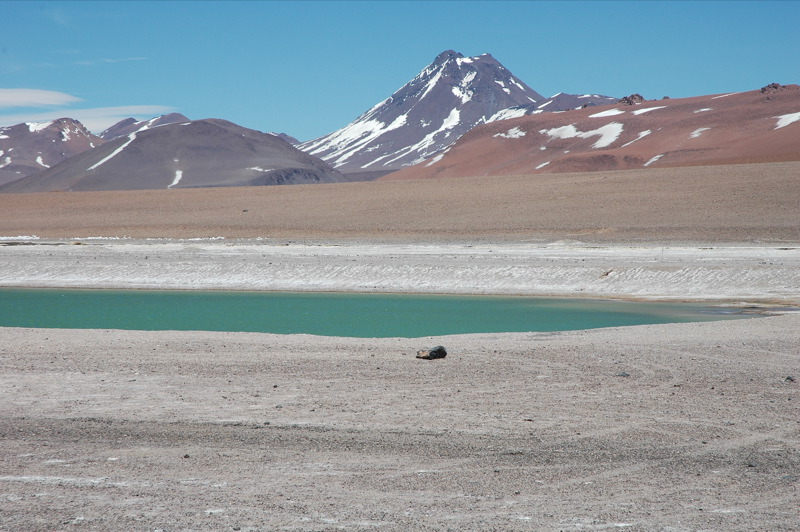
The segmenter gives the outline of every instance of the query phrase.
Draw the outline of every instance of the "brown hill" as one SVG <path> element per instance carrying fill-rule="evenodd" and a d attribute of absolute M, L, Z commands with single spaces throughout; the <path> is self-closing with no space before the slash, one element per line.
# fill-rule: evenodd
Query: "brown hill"
<path fill-rule="evenodd" d="M 0 185 L 20 179 L 52 167 L 73 156 L 91 149 L 104 143 L 103 139 L 90 133 L 79 121 L 69 118 L 61 118 L 46 122 L 28 122 L 0 128 Z"/>
<path fill-rule="evenodd" d="M 381 179 L 402 179 L 550 173 L 787 161 L 800 161 L 800 86 L 772 84 L 757 91 L 654 101 L 628 98 L 614 105 L 520 117 L 479 126 L 463 136 L 442 156 L 386 176 Z"/>

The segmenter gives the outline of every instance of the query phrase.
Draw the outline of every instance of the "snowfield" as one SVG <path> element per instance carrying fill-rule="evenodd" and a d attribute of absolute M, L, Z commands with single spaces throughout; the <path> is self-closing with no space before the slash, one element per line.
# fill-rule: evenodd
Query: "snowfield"
<path fill-rule="evenodd" d="M 623 124 L 618 122 L 612 122 L 594 130 L 584 132 L 578 131 L 574 124 L 550 129 L 539 130 L 541 134 L 546 134 L 551 140 L 557 138 L 561 139 L 578 138 L 589 138 L 595 136 L 600 137 L 592 147 L 596 149 L 607 147 L 618 139 L 623 130 Z"/>
<path fill-rule="evenodd" d="M 787 126 L 795 122 L 800 121 L 800 112 L 794 113 L 774 117 L 778 119 L 775 129 L 779 129 Z"/>

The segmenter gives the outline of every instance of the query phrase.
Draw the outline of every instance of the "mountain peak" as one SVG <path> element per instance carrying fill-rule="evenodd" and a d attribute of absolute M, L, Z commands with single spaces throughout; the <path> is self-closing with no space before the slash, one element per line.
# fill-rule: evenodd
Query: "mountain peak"
<path fill-rule="evenodd" d="M 415 164 L 438 154 L 474 126 L 485 122 L 502 109 L 536 102 L 543 97 L 518 79 L 489 54 L 469 58 L 454 50 L 445 50 L 416 76 L 388 98 L 370 109 L 345 128 L 300 145 L 301 149 L 321 158 L 338 169 L 348 171 L 388 171 Z"/>
<path fill-rule="evenodd" d="M 452 59 L 459 59 L 464 57 L 462 54 L 453 50 L 446 50 L 438 55 L 435 59 L 433 63 L 435 65 L 440 65 Z"/>
<path fill-rule="evenodd" d="M 102 139 L 90 133 L 81 122 L 71 118 L 60 118 L 44 122 L 27 122 L 0 128 L 0 185 L 20 179 L 56 165 L 69 158 L 104 143 Z"/>

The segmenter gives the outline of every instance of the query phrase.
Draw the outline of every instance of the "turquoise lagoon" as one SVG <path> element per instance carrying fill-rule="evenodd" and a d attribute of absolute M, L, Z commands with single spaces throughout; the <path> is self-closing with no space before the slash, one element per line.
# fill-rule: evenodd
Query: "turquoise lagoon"
<path fill-rule="evenodd" d="M 15 327 L 94 329 L 240 331 L 352 337 L 417 337 L 471 333 L 559 331 L 648 324 L 708 321 L 748 317 L 735 312 L 701 304 L 520 297 L 438 295 L 254 292 L 159 290 L 5 289 L 0 289 L 0 326 Z"/>

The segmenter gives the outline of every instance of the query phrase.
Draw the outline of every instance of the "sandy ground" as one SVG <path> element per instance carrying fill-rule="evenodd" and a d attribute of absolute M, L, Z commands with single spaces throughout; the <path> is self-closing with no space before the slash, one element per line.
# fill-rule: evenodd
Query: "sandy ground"
<path fill-rule="evenodd" d="M 677 242 L 714 243 L 800 243 L 800 162 L 559 174 L 288 186 L 74 193 L 0 194 L 0 237 L 35 235 L 42 238 L 96 237 L 163 238 L 221 237 L 308 240 L 354 239 L 358 240 L 471 241 L 479 238 L 492 242 L 574 240 L 589 242 L 638 242 L 672 244 Z"/>
<path fill-rule="evenodd" d="M 238 333 L 0 329 L 0 530 L 800 530 L 800 313 L 787 311 L 782 315 L 734 321 L 551 333 L 473 335 L 420 338 L 361 339 Z M 315 189 L 304 204 L 300 188 L 252 192 L 239 190 L 0 196 L 0 285 L 460 292 L 718 300 L 722 304 L 797 305 L 800 301 L 800 214 L 789 167 L 784 175 L 756 167 L 770 177 L 760 188 L 739 184 L 698 199 L 692 175 L 666 172 L 638 190 L 630 175 L 607 175 L 632 193 L 623 199 L 640 205 L 627 210 L 600 181 L 580 181 L 600 197 L 593 202 L 568 191 L 579 181 L 545 182 L 534 191 L 521 177 L 502 181 L 485 202 L 478 201 L 485 183 L 467 180 L 421 186 L 360 184 Z M 431 186 L 451 188 L 456 212 L 432 209 Z M 444 360 L 418 361 L 415 351 L 440 344 L 449 350 Z M 657 208 L 660 197 L 680 183 L 695 188 Z M 728 211 L 732 205 L 754 209 L 747 218 Z M 531 197 L 556 199 L 555 208 Z M 536 192 L 524 203 L 519 191 Z"/>
<path fill-rule="evenodd" d="M 3 330 L 0 376 L 0 528 L 7 530 L 559 530 L 797 530 L 800 477 L 800 313 L 783 316 L 698 324 L 647 326 L 550 334 L 473 335 L 415 339 L 352 339 L 243 333 Z M 434 362 L 415 359 L 415 350 L 437 344 L 448 347 L 448 357 Z"/>

